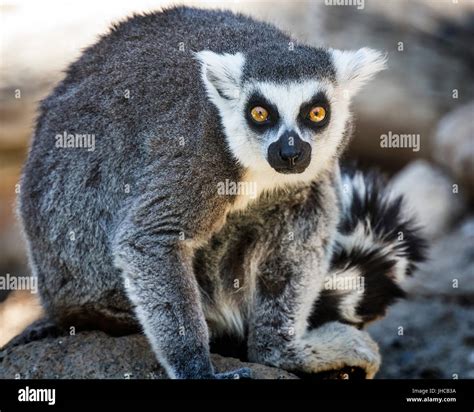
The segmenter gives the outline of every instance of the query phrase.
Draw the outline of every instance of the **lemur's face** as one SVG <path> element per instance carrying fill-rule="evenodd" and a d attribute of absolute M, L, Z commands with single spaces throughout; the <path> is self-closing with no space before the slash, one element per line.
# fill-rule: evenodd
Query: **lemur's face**
<path fill-rule="evenodd" d="M 246 168 L 257 174 L 273 175 L 273 179 L 281 182 L 299 180 L 311 180 L 322 170 L 326 169 L 345 147 L 348 137 L 346 131 L 350 117 L 349 107 L 350 99 L 363 83 L 384 67 L 384 58 L 378 52 L 368 49 L 362 49 L 356 52 L 344 52 L 333 50 L 323 50 L 300 46 L 291 50 L 282 49 L 277 46 L 263 50 L 259 49 L 245 54 L 218 54 L 208 51 L 201 51 L 197 56 L 202 65 L 202 77 L 209 97 L 218 109 L 229 146 L 236 159 Z"/>
<path fill-rule="evenodd" d="M 252 155 L 239 151 L 237 146 L 235 152 L 239 159 L 252 157 L 253 161 L 263 163 L 263 167 L 268 165 L 278 173 L 287 174 L 297 174 L 302 173 L 309 167 L 312 162 L 318 162 L 318 139 L 323 139 L 327 141 L 327 133 L 331 123 L 331 106 L 326 89 L 316 82 L 311 80 L 303 82 L 290 82 L 286 84 L 281 84 L 269 82 L 249 82 L 243 86 L 244 94 L 239 110 L 239 129 L 244 131 L 246 150 L 256 154 Z"/>

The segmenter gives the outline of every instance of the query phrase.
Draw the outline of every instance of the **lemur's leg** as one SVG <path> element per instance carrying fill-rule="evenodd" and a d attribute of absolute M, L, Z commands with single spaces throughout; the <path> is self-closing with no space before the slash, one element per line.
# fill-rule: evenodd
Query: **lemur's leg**
<path fill-rule="evenodd" d="M 257 278 L 256 290 L 250 314 L 248 337 L 248 355 L 250 361 L 267 364 L 295 372 L 314 373 L 339 369 L 349 366 L 362 368 L 371 379 L 379 368 L 380 360 L 377 346 L 366 332 L 339 322 L 332 322 L 325 324 L 314 330 L 308 330 L 308 320 L 313 306 L 323 285 L 325 267 L 323 258 L 317 253 L 325 253 L 321 250 L 310 250 L 306 256 L 301 256 L 301 252 L 296 254 L 291 252 L 285 254 L 277 248 L 272 255 L 261 264 Z M 307 265 L 304 269 L 297 261 L 283 260 L 282 255 L 307 260 Z M 318 267 L 323 273 L 318 274 Z"/>
<path fill-rule="evenodd" d="M 127 239 L 120 247 L 120 266 L 124 269 L 125 284 L 132 302 L 136 305 L 136 313 L 153 348 L 160 362 L 165 368 L 170 377 L 179 379 L 208 378 L 226 378 L 226 375 L 215 374 L 210 359 L 208 330 L 203 313 L 196 283 L 191 268 L 191 254 L 184 248 L 172 243 L 156 242 L 149 233 L 144 233 L 142 228 L 139 233 L 129 226 Z M 240 370 L 229 373 L 229 376 L 247 377 L 249 370 Z"/>
<path fill-rule="evenodd" d="M 224 374 L 215 374 L 210 358 L 208 329 L 205 319 L 196 279 L 192 267 L 195 227 L 211 228 L 201 215 L 206 211 L 193 210 L 188 199 L 194 193 L 180 193 L 176 191 L 177 185 L 168 187 L 161 186 L 155 191 L 150 190 L 130 207 L 115 235 L 113 246 L 116 266 L 122 270 L 125 288 L 131 301 L 135 306 L 136 314 L 150 343 L 160 362 L 171 378 L 186 379 L 200 379 L 248 377 L 250 372 L 246 369 L 234 371 Z M 184 209 L 182 213 L 191 213 L 192 217 L 176 213 L 167 203 L 167 199 L 183 203 L 189 209 Z M 191 240 L 180 240 L 183 233 Z M 202 189 L 197 187 L 196 192 Z"/>
<path fill-rule="evenodd" d="M 310 373 L 340 369 L 349 366 L 363 368 L 368 378 L 372 378 L 378 369 L 380 362 L 380 358 L 377 346 L 367 333 L 351 326 L 338 322 L 332 322 L 326 323 L 315 329 L 308 331 L 306 321 L 309 315 L 305 301 L 312 296 L 311 290 L 318 286 L 301 278 L 297 280 L 294 273 L 285 275 L 288 280 L 281 284 L 281 289 L 277 290 L 270 282 L 262 280 L 258 286 L 249 326 L 248 349 L 249 360 L 282 368 L 290 371 Z"/>

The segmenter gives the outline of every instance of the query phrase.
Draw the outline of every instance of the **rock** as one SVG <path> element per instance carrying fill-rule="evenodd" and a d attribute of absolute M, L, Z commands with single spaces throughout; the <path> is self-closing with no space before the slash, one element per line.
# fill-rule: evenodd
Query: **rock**
<path fill-rule="evenodd" d="M 56 379 L 60 378 L 81 379 L 85 378 L 106 379 L 161 379 L 166 378 L 165 372 L 158 364 L 144 335 L 132 335 L 120 337 L 111 337 L 102 332 L 82 332 L 72 336 L 66 336 L 59 338 L 48 338 L 11 349 L 0 354 L 0 379 L 20 377 L 22 379 Z M 298 379 L 295 375 L 279 369 L 257 364 L 245 363 L 237 359 L 227 358 L 217 355 L 212 355 L 213 364 L 218 372 L 247 367 L 251 368 L 254 378 L 261 379 Z"/>
<path fill-rule="evenodd" d="M 237 359 L 224 357 L 216 354 L 212 354 L 212 359 L 214 366 L 217 372 L 224 372 L 244 367 L 248 367 L 252 369 L 254 379 L 298 379 L 297 376 L 281 369 L 270 367 L 263 365 L 259 364 L 242 362 Z"/>
<path fill-rule="evenodd" d="M 436 297 L 448 301 L 454 301 L 461 304 L 474 305 L 474 217 L 466 219 L 456 230 L 435 242 L 430 248 L 428 260 L 413 277 L 406 281 L 404 288 L 409 294 L 432 298 Z"/>
<path fill-rule="evenodd" d="M 455 303 L 448 303 L 430 299 L 418 298 L 414 300 L 400 302 L 391 309 L 386 319 L 371 326 L 368 331 L 379 344 L 383 361 L 377 378 L 401 379 L 428 378 L 447 379 L 460 378 L 474 378 L 474 363 L 469 363 L 470 356 L 474 351 L 474 319 L 472 307 L 464 307 Z"/>
<path fill-rule="evenodd" d="M 435 134 L 433 152 L 433 156 L 439 163 L 447 168 L 457 180 L 465 186 L 467 193 L 474 197 L 474 100 L 469 103 L 461 106 L 442 118 Z"/>
<path fill-rule="evenodd" d="M 406 201 L 407 213 L 412 213 L 420 224 L 425 235 L 430 239 L 436 238 L 443 234 L 447 233 L 454 224 L 460 217 L 466 209 L 466 205 L 462 193 L 456 192 L 459 188 L 443 171 L 424 160 L 418 160 L 411 163 L 394 176 L 390 184 L 395 193 L 404 195 Z"/>

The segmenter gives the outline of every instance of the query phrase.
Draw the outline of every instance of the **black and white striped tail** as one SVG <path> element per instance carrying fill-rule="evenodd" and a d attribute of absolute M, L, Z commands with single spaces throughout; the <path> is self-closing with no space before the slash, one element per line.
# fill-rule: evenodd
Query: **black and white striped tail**
<path fill-rule="evenodd" d="M 323 291 L 315 305 L 310 321 L 310 327 L 314 328 L 330 321 L 339 321 L 360 326 L 384 315 L 388 306 L 405 295 L 400 283 L 412 273 L 418 263 L 424 260 L 426 245 L 413 220 L 407 216 L 402 197 L 393 195 L 382 178 L 375 172 L 365 173 L 358 171 L 344 171 L 341 176 L 341 207 L 342 211 L 329 271 L 325 279 Z"/>

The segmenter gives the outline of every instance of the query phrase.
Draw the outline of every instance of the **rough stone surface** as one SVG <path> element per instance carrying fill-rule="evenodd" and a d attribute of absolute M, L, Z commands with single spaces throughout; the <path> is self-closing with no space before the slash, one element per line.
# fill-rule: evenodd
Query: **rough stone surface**
<path fill-rule="evenodd" d="M 434 137 L 433 152 L 433 156 L 439 163 L 447 168 L 455 178 L 464 186 L 466 193 L 470 194 L 472 200 L 474 195 L 474 100 L 469 103 L 463 105 L 449 113 L 441 119 Z"/>
<path fill-rule="evenodd" d="M 418 160 L 411 163 L 394 176 L 391 182 L 391 185 L 395 193 L 399 193 L 404 195 L 406 202 L 407 213 L 412 213 L 421 226 L 424 233 L 429 239 L 434 239 L 448 232 L 466 209 L 466 205 L 462 193 L 458 192 L 456 187 L 452 187 L 456 183 L 449 178 L 443 171 L 424 160 Z"/>
<path fill-rule="evenodd" d="M 407 279 L 404 288 L 407 292 L 415 296 L 442 299 L 446 301 L 454 301 L 461 304 L 474 305 L 474 216 L 464 220 L 457 229 L 432 244 L 429 253 L 428 260 L 413 277 Z"/>
<path fill-rule="evenodd" d="M 161 379 L 166 378 L 165 372 L 158 364 L 144 335 L 132 335 L 121 337 L 110 337 L 102 332 L 79 332 L 77 335 L 58 338 L 49 338 L 34 342 L 0 353 L 0 379 L 16 378 L 18 373 L 21 379 L 55 379 L 59 378 L 80 379 L 92 378 L 101 379 Z M 254 379 L 297 379 L 295 375 L 279 369 L 257 364 L 245 363 L 233 358 L 227 358 L 217 355 L 212 355 L 212 360 L 217 372 L 227 371 L 244 367 L 252 368 Z"/>
<path fill-rule="evenodd" d="M 382 358 L 382 365 L 376 378 L 407 379 L 427 378 L 440 379 L 466 378 L 474 379 L 474 323 L 473 306 L 464 307 L 455 303 L 441 303 L 436 299 L 419 298 L 397 304 L 392 310 L 384 321 L 373 325 L 369 330 L 371 334 L 380 346 Z"/>

